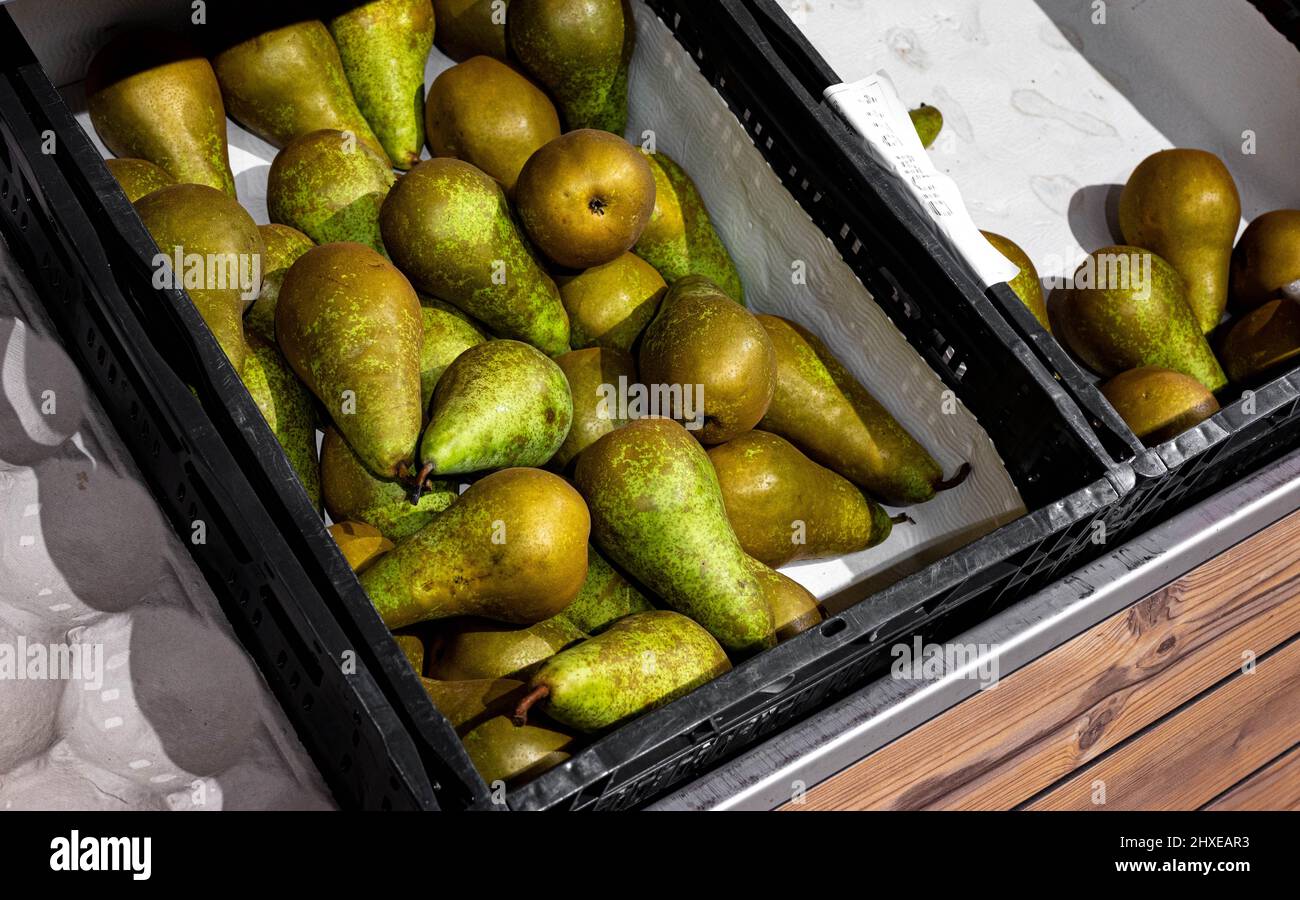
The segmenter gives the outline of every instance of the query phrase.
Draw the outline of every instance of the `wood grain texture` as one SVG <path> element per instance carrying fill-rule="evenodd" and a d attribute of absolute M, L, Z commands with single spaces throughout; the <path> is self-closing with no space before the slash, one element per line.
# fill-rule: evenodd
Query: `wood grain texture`
<path fill-rule="evenodd" d="M 1295 513 L 1002 680 L 996 688 L 980 693 L 917 728 L 808 792 L 803 802 L 786 809 L 901 809 L 924 808 L 1004 809 L 1022 804 L 1240 668 L 1246 653 L 1258 656 L 1300 632 L 1300 556 L 1293 551 L 1300 538 L 1300 513 Z"/>
<path fill-rule="evenodd" d="M 1214 811 L 1250 811 L 1269 810 L 1300 811 L 1300 745 L 1254 773 L 1241 783 L 1204 808 Z"/>
<path fill-rule="evenodd" d="M 1259 664 L 1253 673 L 1237 676 L 1091 766 L 1068 779 L 1025 807 L 1033 810 L 1195 810 L 1300 740 L 1300 642 L 1292 642 Z"/>

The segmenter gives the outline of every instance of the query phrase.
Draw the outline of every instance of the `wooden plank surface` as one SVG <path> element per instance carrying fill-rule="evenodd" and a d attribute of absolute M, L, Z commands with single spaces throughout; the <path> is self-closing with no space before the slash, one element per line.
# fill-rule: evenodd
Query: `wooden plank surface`
<path fill-rule="evenodd" d="M 1292 642 L 1259 664 L 1252 673 L 1238 675 L 1179 712 L 1025 806 L 1033 810 L 1183 810 L 1199 808 L 1300 740 L 1300 641 Z"/>
<path fill-rule="evenodd" d="M 1113 616 L 986 690 L 917 728 L 808 792 L 803 801 L 786 809 L 968 808 L 1005 809 L 1023 803 L 1241 668 L 1245 655 L 1258 656 L 1300 632 L 1300 520 L 1297 512 L 1129 608 Z"/>
<path fill-rule="evenodd" d="M 1241 783 L 1204 808 L 1215 811 L 1246 811 L 1271 810 L 1300 811 L 1300 745 L 1254 773 Z"/>

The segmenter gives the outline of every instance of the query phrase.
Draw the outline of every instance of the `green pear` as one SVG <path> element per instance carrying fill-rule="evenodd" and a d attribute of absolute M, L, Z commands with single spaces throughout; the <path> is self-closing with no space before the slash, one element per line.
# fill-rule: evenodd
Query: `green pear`
<path fill-rule="evenodd" d="M 1111 378 L 1125 370 L 1151 365 L 1190 375 L 1214 393 L 1228 382 L 1202 331 L 1202 324 L 1187 301 L 1183 280 L 1173 266 L 1155 253 L 1133 246 L 1113 246 L 1100 249 L 1088 257 L 1075 273 L 1073 286 L 1054 290 L 1058 336 L 1096 374 Z"/>
<path fill-rule="evenodd" d="M 554 721 L 581 732 L 599 732 L 671 702 L 730 670 L 729 658 L 711 634 L 691 619 L 675 612 L 658 610 L 629 616 L 614 623 L 606 631 L 548 659 L 529 680 L 529 693 L 518 702 L 513 719 L 517 725 L 525 725 L 530 708 L 537 705 Z"/>
<path fill-rule="evenodd" d="M 445 55 L 458 62 L 477 55 L 486 55 L 502 61 L 507 61 L 506 20 L 509 0 L 433 0 L 438 27 L 434 42 Z"/>
<path fill-rule="evenodd" d="M 529 343 L 551 356 L 569 350 L 569 323 L 554 282 L 536 260 L 514 224 L 504 192 L 494 179 L 464 161 L 441 157 L 420 163 L 396 183 L 381 209 L 380 222 L 383 241 L 391 257 L 421 291 L 452 304 L 477 319 L 496 335 Z"/>
<path fill-rule="evenodd" d="M 630 582 L 593 546 L 588 550 L 588 575 L 578 595 L 565 609 L 548 621 L 564 620 L 579 631 L 589 635 L 599 634 L 616 621 L 628 615 L 653 610 L 654 606 L 637 587 Z"/>
<path fill-rule="evenodd" d="M 556 467 L 562 469 L 587 447 L 605 434 L 625 424 L 626 420 L 618 418 L 617 396 L 620 389 L 625 393 L 629 385 L 636 383 L 637 378 L 632 358 L 623 351 L 594 347 L 570 352 L 555 358 L 555 362 L 565 375 L 573 405 L 573 420 L 567 436 L 552 460 Z"/>
<path fill-rule="evenodd" d="M 111 158 L 104 161 L 107 168 L 122 188 L 128 200 L 133 203 L 140 198 L 161 188 L 177 183 L 175 179 L 160 167 L 143 159 L 121 158 Z"/>
<path fill-rule="evenodd" d="M 247 352 L 243 321 L 243 311 L 260 290 L 265 245 L 254 220 L 232 197 L 212 187 L 196 184 L 175 184 L 150 193 L 135 203 L 135 210 L 161 250 L 156 261 L 155 281 L 169 271 L 166 280 L 186 291 L 237 372 L 242 372 Z M 182 260 L 182 271 L 177 272 L 176 259 Z"/>
<path fill-rule="evenodd" d="M 1202 150 L 1170 149 L 1151 155 L 1134 170 L 1120 195 L 1119 220 L 1124 242 L 1161 255 L 1181 277 L 1186 289 L 1186 300 L 1203 332 L 1208 333 L 1218 326 L 1227 304 L 1230 260 L 1241 217 L 1240 198 L 1231 174 L 1218 156 Z"/>
<path fill-rule="evenodd" d="M 423 678 L 424 687 L 434 705 L 460 734 L 471 730 L 487 718 L 494 716 L 508 715 L 525 691 L 525 682 L 512 679 L 479 679 L 459 681 L 451 681 Z"/>
<path fill-rule="evenodd" d="M 321 500 L 316 440 L 315 411 L 311 395 L 298 380 L 276 346 L 268 343 L 253 335 L 248 335 L 248 351 L 242 373 L 244 384 L 284 451 L 314 507 L 320 510 Z"/>
<path fill-rule="evenodd" d="M 680 165 L 663 153 L 654 153 L 648 157 L 655 182 L 655 205 L 650 219 L 634 248 L 635 253 L 654 267 L 669 284 L 687 275 L 702 275 L 713 281 L 733 300 L 744 304 L 743 285 L 732 259 L 717 233 L 697 187 Z"/>
<path fill-rule="evenodd" d="M 875 546 L 887 539 L 893 526 L 889 515 L 848 480 L 810 460 L 784 438 L 761 431 L 749 431 L 707 452 L 716 472 L 729 519 L 744 551 L 772 568 L 795 560 L 842 555 Z"/>
<path fill-rule="evenodd" d="M 469 758 L 486 783 L 492 787 L 500 783 L 521 784 L 568 760 L 571 756 L 567 751 L 575 743 L 572 736 L 551 726 L 528 725 L 517 728 L 508 716 L 501 715 L 489 719 L 466 733 L 462 740 Z"/>
<path fill-rule="evenodd" d="M 342 64 L 358 108 L 373 129 L 388 156 L 397 168 L 406 170 L 418 163 L 424 143 L 423 116 L 424 69 L 434 40 L 435 18 L 431 0 L 374 0 L 354 7 L 329 21 L 329 29 L 337 45 Z"/>
<path fill-rule="evenodd" d="M 333 426 L 326 426 L 321 444 L 320 479 L 324 505 L 333 520 L 363 522 L 374 527 L 388 540 L 398 542 L 420 530 L 439 513 L 451 505 L 460 496 L 456 480 L 427 480 L 417 504 L 411 504 L 409 490 L 397 480 L 380 478 L 371 473 Z"/>
<path fill-rule="evenodd" d="M 564 372 L 551 360 L 531 346 L 517 341 L 490 341 L 467 349 L 446 368 L 436 386 L 430 408 L 430 418 L 419 446 L 425 474 L 462 474 L 512 466 L 541 466 L 550 460 L 566 439 L 573 417 L 573 406 Z"/>
<path fill-rule="evenodd" d="M 747 558 L 729 523 L 713 466 L 699 443 L 679 424 L 669 419 L 638 419 L 606 435 L 584 451 L 578 459 L 574 481 L 589 505 L 595 544 L 616 564 L 660 597 L 669 606 L 701 623 L 729 652 L 748 654 L 771 646 L 775 639 L 772 617 L 760 586 L 748 567 Z"/>
<path fill-rule="evenodd" d="M 488 56 L 475 56 L 442 72 L 430 87 L 425 109 L 425 120 L 430 148 L 434 156 L 458 158 L 472 164 L 501 183 L 508 195 L 512 194 L 520 171 L 532 153 L 561 134 L 558 116 L 549 98 L 525 77 L 509 66 Z M 492 115 L 484 115 L 483 110 L 492 110 Z"/>
<path fill-rule="evenodd" d="M 702 276 L 690 275 L 677 280 L 667 291 L 657 314 L 643 334 L 637 364 L 643 383 L 652 388 L 678 386 L 684 398 L 681 409 L 659 412 L 689 421 L 703 444 L 722 443 L 756 426 L 768 410 L 777 386 L 777 361 L 773 343 L 760 321 Z M 687 408 L 702 393 L 702 408 Z"/>
<path fill-rule="evenodd" d="M 902 506 L 928 501 L 938 492 L 960 484 L 969 468 L 965 467 L 952 479 L 944 483 L 939 465 L 911 434 L 866 390 L 815 335 L 792 321 L 760 314 L 759 321 L 772 339 L 777 359 L 776 392 L 758 428 L 789 440 L 812 460 L 842 476 L 884 504 Z"/>
<path fill-rule="evenodd" d="M 297 260 L 286 273 L 276 308 L 275 330 L 279 345 L 296 373 L 327 409 L 340 432 L 369 470 L 380 477 L 397 478 L 413 460 L 422 420 L 420 401 L 420 355 L 423 336 L 419 299 L 401 273 L 373 249 L 354 243 L 332 243 L 313 248 Z"/>
<path fill-rule="evenodd" d="M 473 484 L 459 500 L 367 570 L 360 579 L 385 623 L 391 628 L 458 615 L 475 615 L 513 624 L 532 625 L 560 612 L 575 598 L 586 579 L 590 518 L 580 495 L 560 477 L 538 469 L 515 468 L 493 473 Z"/>
<path fill-rule="evenodd" d="M 387 155 L 354 101 L 335 41 L 321 20 L 304 20 L 278 28 L 224 48 L 212 60 L 228 114 L 247 129 L 277 147 L 284 147 L 297 137 L 323 128 L 353 133 L 359 142 L 368 143 L 379 155 Z"/>
<path fill-rule="evenodd" d="M 926 104 L 909 111 L 909 116 L 924 148 L 928 149 L 933 145 L 942 129 L 943 125 L 943 117 L 941 111 L 937 108 Z"/>
<path fill-rule="evenodd" d="M 267 207 L 271 220 L 298 229 L 319 244 L 342 241 L 360 243 L 384 253 L 378 222 L 380 208 L 395 180 L 387 159 L 353 136 L 336 130 L 322 129 L 295 138 L 277 154 L 270 169 L 267 185 Z"/>
<path fill-rule="evenodd" d="M 431 677 L 452 681 L 475 679 L 526 678 L 545 660 L 569 645 L 585 639 L 587 635 L 558 615 L 532 625 L 519 627 L 475 617 L 461 617 L 450 619 L 437 631 L 433 641 L 434 650 L 428 669 Z"/>
<path fill-rule="evenodd" d="M 629 0 L 513 0 L 509 9 L 507 32 L 508 46 L 520 63 L 556 100 L 568 130 L 594 128 L 622 135 L 627 124 L 627 78 L 635 41 L 635 24 Z"/>
<path fill-rule="evenodd" d="M 259 226 L 265 245 L 263 284 L 257 298 L 245 313 L 245 324 L 247 331 L 270 343 L 276 343 L 274 329 L 275 309 L 284 276 L 291 264 L 316 245 L 311 239 L 296 229 L 282 224 L 268 224 Z"/>
<path fill-rule="evenodd" d="M 823 620 L 823 614 L 815 596 L 791 578 L 751 557 L 749 566 L 763 589 L 773 616 L 777 642 L 784 641 L 814 627 Z"/>
<path fill-rule="evenodd" d="M 992 232 L 982 231 L 982 235 L 1005 257 L 1019 268 L 1019 273 L 1007 284 L 1047 332 L 1052 330 L 1038 273 L 1031 260 L 1022 248 L 1008 238 Z"/>
<path fill-rule="evenodd" d="M 574 348 L 605 347 L 630 353 L 636 341 L 654 316 L 666 290 L 665 281 L 656 269 L 635 254 L 628 252 L 607 263 L 593 267 L 572 276 L 562 276 L 559 280 L 561 298 L 570 319 L 571 340 Z"/>
<path fill-rule="evenodd" d="M 485 342 L 487 338 L 473 321 L 458 309 L 433 298 L 421 296 L 424 337 L 421 359 L 421 388 L 422 408 L 427 410 L 437 383 L 445 370 L 460 354 L 471 347 Z"/>
<path fill-rule="evenodd" d="M 229 162 L 225 111 L 217 79 L 209 61 L 176 34 L 146 30 L 127 33 L 109 42 L 93 59 L 86 78 L 86 100 L 92 124 L 105 146 L 117 156 L 146 160 L 164 170 L 175 182 L 203 184 L 235 197 L 235 185 Z"/>

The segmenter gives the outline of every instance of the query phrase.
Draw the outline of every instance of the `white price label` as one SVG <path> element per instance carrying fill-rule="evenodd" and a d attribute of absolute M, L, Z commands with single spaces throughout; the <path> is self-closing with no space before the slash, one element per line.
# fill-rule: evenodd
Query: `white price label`
<path fill-rule="evenodd" d="M 824 93 L 825 99 L 864 139 L 869 153 L 878 163 L 896 176 L 918 208 L 926 213 L 941 240 L 969 264 L 986 287 L 1013 279 L 1020 270 L 985 240 L 969 215 L 956 185 L 951 178 L 937 171 L 918 135 L 892 81 L 884 70 L 859 81 L 829 86 Z"/>

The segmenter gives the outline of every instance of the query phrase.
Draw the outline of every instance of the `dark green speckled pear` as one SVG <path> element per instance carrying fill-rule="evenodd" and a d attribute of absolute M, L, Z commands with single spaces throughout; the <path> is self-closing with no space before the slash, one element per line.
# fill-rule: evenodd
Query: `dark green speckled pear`
<path fill-rule="evenodd" d="M 183 286 L 237 372 L 241 373 L 247 353 L 242 313 L 260 290 L 265 246 L 257 226 L 251 216 L 233 198 L 212 187 L 196 184 L 175 184 L 150 193 L 134 204 L 138 215 L 171 265 L 171 279 L 178 286 Z M 174 262 L 179 247 L 184 271 L 176 273 Z M 208 264 L 215 258 L 221 265 Z"/>
<path fill-rule="evenodd" d="M 247 129 L 277 147 L 284 147 L 296 137 L 324 128 L 351 132 L 384 156 L 382 145 L 357 107 L 335 42 L 322 21 L 305 20 L 275 29 L 222 49 L 212 60 L 228 114 Z"/>
<path fill-rule="evenodd" d="M 964 467 L 946 483 L 940 466 L 912 435 L 866 390 L 817 337 L 797 323 L 771 315 L 757 316 L 771 338 L 777 355 L 777 388 L 759 428 L 785 438 L 815 462 L 834 471 L 886 505 L 903 506 L 929 501 L 939 491 L 958 486 L 970 469 Z"/>
<path fill-rule="evenodd" d="M 356 521 L 371 525 L 390 541 L 399 542 L 417 531 L 454 502 L 460 494 L 457 480 L 429 479 L 417 504 L 411 504 L 408 489 L 397 480 L 377 477 L 364 466 L 347 443 L 333 426 L 328 426 L 324 431 L 320 454 L 320 480 L 325 507 L 334 521 Z"/>
<path fill-rule="evenodd" d="M 421 291 L 456 306 L 485 325 L 496 335 L 529 343 L 551 356 L 569 350 L 569 323 L 555 283 L 536 260 L 515 226 L 504 192 L 495 180 L 466 162 L 448 157 L 423 161 L 397 182 L 382 207 L 380 221 L 383 242 L 393 260 Z"/>
<path fill-rule="evenodd" d="M 594 543 L 616 564 L 659 596 L 669 606 L 701 623 L 730 653 L 749 654 L 773 645 L 775 639 L 772 617 L 761 588 L 748 567 L 747 559 L 728 521 L 716 475 L 705 451 L 688 431 L 673 420 L 639 418 L 601 438 L 579 455 L 574 478 L 591 511 Z"/>
<path fill-rule="evenodd" d="M 566 647 L 586 638 L 587 634 L 578 629 L 569 621 L 557 615 L 528 626 L 520 627 L 473 616 L 456 617 L 439 626 L 431 642 L 432 651 L 427 670 L 431 677 L 453 681 L 476 679 L 517 678 L 526 679 L 545 660 Z"/>
<path fill-rule="evenodd" d="M 562 470 L 584 449 L 609 432 L 625 424 L 626 420 L 618 418 L 616 392 L 636 383 L 637 377 L 634 363 L 630 355 L 622 351 L 609 348 L 591 347 L 566 353 L 555 358 L 555 362 L 564 372 L 573 402 L 573 420 L 568 435 L 552 460 L 554 466 Z"/>
<path fill-rule="evenodd" d="M 460 62 L 477 55 L 489 56 L 502 61 L 507 61 L 506 22 L 509 0 L 433 0 L 437 24 L 435 43 L 443 53 L 453 60 Z"/>
<path fill-rule="evenodd" d="M 469 348 L 485 342 L 487 338 L 477 323 L 454 306 L 426 296 L 421 296 L 424 341 L 421 358 L 421 386 L 422 408 L 427 412 L 436 385 L 446 368 L 462 353 Z"/>
<path fill-rule="evenodd" d="M 635 24 L 630 3 L 625 0 L 512 0 L 507 21 L 507 39 L 511 50 L 520 63 L 554 98 L 568 130 L 591 128 L 622 135 L 626 127 L 628 70 L 635 44 Z"/>
<path fill-rule="evenodd" d="M 593 545 L 588 552 L 588 574 L 580 593 L 554 620 L 565 620 L 582 633 L 593 635 L 598 634 L 623 617 L 636 613 L 649 611 L 655 608 L 648 598 L 605 559 Z"/>
<path fill-rule="evenodd" d="M 430 407 L 429 423 L 419 444 L 423 474 L 443 475 L 468 473 L 512 466 L 541 466 L 548 462 L 566 439 L 573 416 L 573 406 L 564 372 L 555 363 L 533 347 L 517 341 L 489 341 L 465 350 L 446 368 L 438 382 Z"/>
<path fill-rule="evenodd" d="M 321 498 L 316 442 L 315 411 L 310 393 L 303 387 L 277 348 L 254 335 L 247 335 L 249 348 L 242 374 L 244 384 L 285 452 L 313 506 L 319 510 Z"/>
<path fill-rule="evenodd" d="M 404 473 L 414 457 L 422 421 L 420 398 L 420 357 L 423 335 L 419 300 L 405 277 L 382 256 L 359 243 L 334 243 L 316 247 L 299 258 L 287 271 L 276 308 L 276 334 L 281 349 L 297 374 L 324 406 L 339 430 L 371 473 L 391 479 Z"/>
<path fill-rule="evenodd" d="M 474 483 L 454 504 L 367 569 L 360 580 L 384 622 L 391 628 L 453 616 L 474 615 L 526 626 L 547 619 L 564 609 L 578 594 L 586 578 L 590 520 L 581 496 L 559 476 L 537 469 L 515 468 L 493 473 Z"/>
<path fill-rule="evenodd" d="M 316 245 L 311 239 L 296 229 L 286 225 L 273 223 L 258 226 L 266 247 L 263 268 L 263 284 L 257 298 L 245 314 L 245 323 L 247 331 L 271 343 L 275 343 L 274 318 L 280 288 L 288 268 L 302 255 Z"/>
<path fill-rule="evenodd" d="M 1226 385 L 1227 378 L 1202 332 L 1202 325 L 1188 301 L 1184 282 L 1176 269 L 1158 255 L 1135 246 L 1110 246 L 1092 253 L 1075 273 L 1072 286 L 1053 291 L 1053 312 L 1061 339 L 1090 369 L 1107 378 L 1127 370 L 1152 365 L 1194 377 L 1213 393 Z"/>
<path fill-rule="evenodd" d="M 542 665 L 529 681 L 529 693 L 517 704 L 513 721 L 520 726 L 526 724 L 531 707 L 537 706 L 552 720 L 581 732 L 597 732 L 664 705 L 728 671 L 732 668 L 726 654 L 710 633 L 686 616 L 670 611 L 651 611 L 622 618 L 601 634 L 557 654 Z"/>
<path fill-rule="evenodd" d="M 86 78 L 86 98 L 91 121 L 104 144 L 117 156 L 143 159 L 163 169 L 175 182 L 204 184 L 235 197 L 235 185 L 229 162 L 225 112 L 219 87 L 211 63 L 176 34 L 145 30 L 127 33 L 109 42 L 93 59 Z"/>
<path fill-rule="evenodd" d="M 105 165 L 122 188 L 131 203 L 156 190 L 177 183 L 175 179 L 164 170 L 154 164 L 142 159 L 124 158 L 105 159 Z"/>
<path fill-rule="evenodd" d="M 375 0 L 354 7 L 329 21 L 329 29 L 335 40 L 356 103 L 395 166 L 406 171 L 418 163 L 424 140 L 423 114 L 424 70 L 433 43 L 435 23 L 431 0 Z"/>
<path fill-rule="evenodd" d="M 730 297 L 740 303 L 745 303 L 743 286 L 733 261 L 717 233 L 697 187 L 680 165 L 662 152 L 648 156 L 656 187 L 654 212 L 633 249 L 636 254 L 649 263 L 671 284 L 682 277 L 693 274 L 705 276 L 716 284 Z"/>
<path fill-rule="evenodd" d="M 272 222 L 288 225 L 306 234 L 318 244 L 341 241 L 351 241 L 364 244 L 379 252 L 384 252 L 378 221 L 379 211 L 395 180 L 388 161 L 366 144 L 339 130 L 323 129 L 297 137 L 276 155 L 269 172 L 267 187 L 267 208 Z"/>

